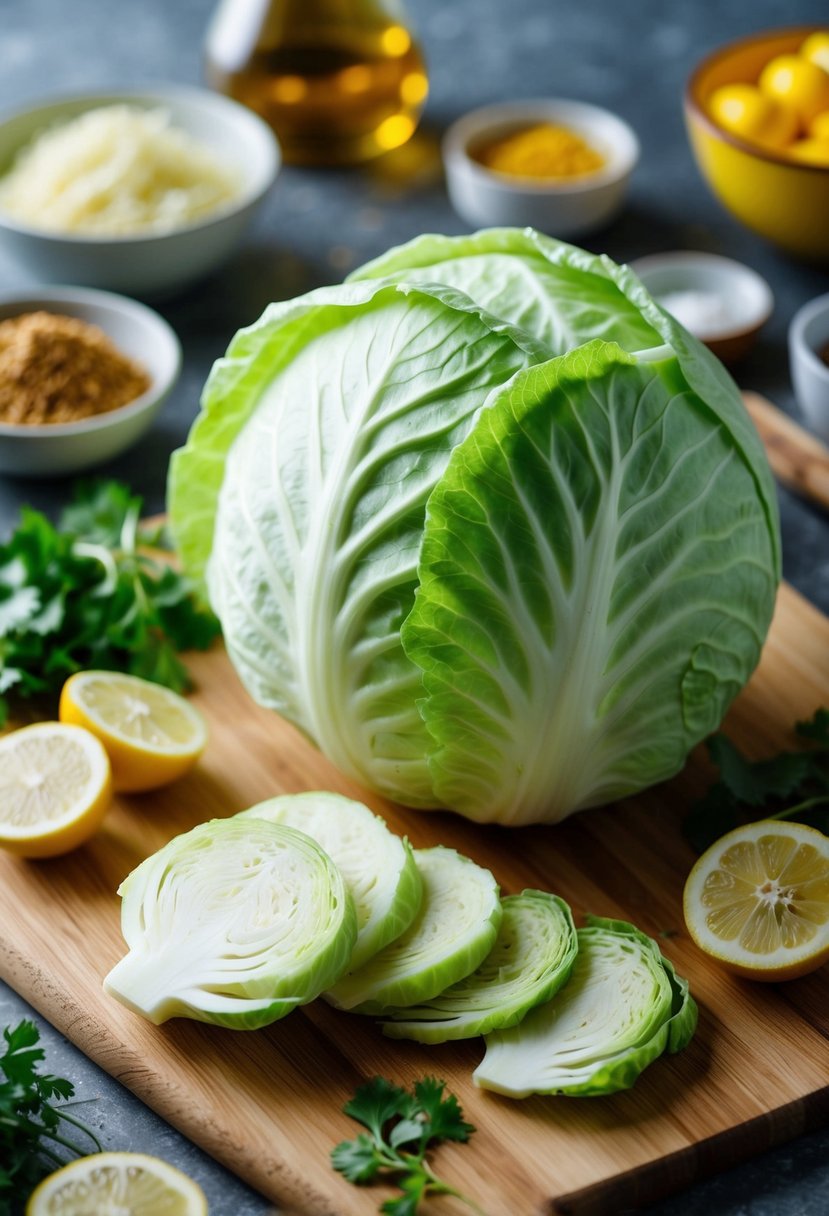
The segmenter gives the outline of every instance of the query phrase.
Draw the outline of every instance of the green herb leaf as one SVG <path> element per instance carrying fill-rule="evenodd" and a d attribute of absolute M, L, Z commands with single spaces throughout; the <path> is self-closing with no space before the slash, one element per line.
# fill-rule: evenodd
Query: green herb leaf
<path fill-rule="evenodd" d="M 354 1140 L 342 1142 L 332 1150 L 331 1157 L 335 1169 L 340 1172 L 351 1182 L 357 1184 L 371 1181 L 383 1165 L 383 1160 L 377 1151 L 373 1138 L 361 1132 Z"/>
<path fill-rule="evenodd" d="M 457 1099 L 454 1095 L 450 1094 L 444 1097 L 445 1083 L 428 1077 L 415 1083 L 414 1089 L 417 1102 L 427 1121 L 429 1129 L 429 1139 L 453 1140 L 463 1142 L 467 1141 L 474 1130 L 473 1126 L 463 1120 L 463 1114 Z"/>
<path fill-rule="evenodd" d="M 86 667 L 127 671 L 180 691 L 189 686 L 188 671 L 177 655 L 187 649 L 207 649 L 220 630 L 216 619 L 197 605 L 190 580 L 142 546 L 150 542 L 157 546 L 163 540 L 161 528 L 140 529 L 141 498 L 116 481 L 79 482 L 71 505 L 65 509 L 56 527 L 40 513 L 24 507 L 14 534 L 0 546 L 0 726 L 9 714 L 10 700 L 57 693 L 67 677 Z"/>
<path fill-rule="evenodd" d="M 720 770 L 720 778 L 692 808 L 683 825 L 684 834 L 694 849 L 701 853 L 721 836 L 744 822 L 761 818 L 795 818 L 825 831 L 829 830 L 829 710 L 820 707 L 810 720 L 796 723 L 796 734 L 811 744 L 802 751 L 784 751 L 773 757 L 751 762 L 721 733 L 708 740 L 709 755 Z"/>
<path fill-rule="evenodd" d="M 54 1151 L 58 1146 L 75 1157 L 87 1151 L 59 1133 L 59 1124 L 65 1120 L 80 1129 L 90 1140 L 89 1151 L 101 1151 L 101 1146 L 91 1130 L 63 1112 L 60 1106 L 51 1106 L 51 1099 L 67 1100 L 73 1096 L 74 1088 L 69 1080 L 38 1072 L 38 1066 L 46 1056 L 39 1044 L 39 1031 L 33 1022 L 24 1019 L 15 1027 L 6 1027 L 3 1032 L 4 1050 L 0 1057 L 0 1159 L 3 1163 L 0 1173 L 0 1213 L 8 1212 L 11 1199 L 20 1199 L 51 1169 L 62 1160 Z"/>
<path fill-rule="evenodd" d="M 383 1202 L 380 1211 L 388 1216 L 416 1216 L 421 1201 L 430 1195 L 451 1193 L 480 1215 L 482 1211 L 472 1200 L 439 1179 L 432 1171 L 425 1158 L 427 1147 L 444 1140 L 467 1141 L 475 1128 L 465 1121 L 457 1098 L 451 1094 L 445 1095 L 445 1082 L 429 1077 L 415 1083 L 413 1094 L 381 1077 L 376 1077 L 357 1089 L 354 1097 L 342 1109 L 369 1130 L 370 1134 L 361 1133 L 354 1140 L 342 1142 L 331 1151 L 333 1167 L 355 1184 L 395 1179 L 403 1194 Z"/>

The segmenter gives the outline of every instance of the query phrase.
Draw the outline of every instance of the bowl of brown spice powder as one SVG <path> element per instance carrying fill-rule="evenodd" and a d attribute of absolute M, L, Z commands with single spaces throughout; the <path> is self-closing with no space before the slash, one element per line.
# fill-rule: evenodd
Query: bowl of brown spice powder
<path fill-rule="evenodd" d="M 67 475 L 104 463 L 130 447 L 147 431 L 177 379 L 181 360 L 180 345 L 172 329 L 157 313 L 136 301 L 111 293 L 79 288 L 48 288 L 28 297 L 0 293 L 0 473 L 21 476 Z"/>

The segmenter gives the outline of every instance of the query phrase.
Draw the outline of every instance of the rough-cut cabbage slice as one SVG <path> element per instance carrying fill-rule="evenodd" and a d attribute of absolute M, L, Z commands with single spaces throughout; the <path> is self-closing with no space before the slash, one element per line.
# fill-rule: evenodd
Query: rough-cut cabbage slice
<path fill-rule="evenodd" d="M 616 342 L 631 354 L 668 344 L 689 389 L 705 403 L 705 407 L 725 427 L 752 476 L 766 516 L 774 553 L 776 576 L 780 577 L 780 544 L 776 488 L 762 444 L 735 385 L 719 360 L 652 298 L 630 268 L 530 229 L 496 228 L 458 237 L 424 235 L 392 250 L 352 273 L 349 282 L 389 277 L 406 282 L 440 282 L 464 292 L 488 312 L 512 322 L 544 343 L 551 355 L 563 354 L 591 340 L 600 339 Z"/>
<path fill-rule="evenodd" d="M 627 922 L 589 917 L 587 927 L 578 931 L 579 949 L 570 981 L 552 1000 L 532 1010 L 519 1025 L 486 1037 L 486 1055 L 472 1076 L 477 1085 L 518 1099 L 532 1094 L 601 1095 L 631 1087 L 644 1068 L 666 1050 L 678 1051 L 688 1043 L 695 1027 L 697 1012 L 686 983 L 677 979 L 672 967 L 664 961 L 655 942 Z"/>
<path fill-rule="evenodd" d="M 550 999 L 569 978 L 578 948 L 576 933 L 569 906 L 557 896 L 536 889 L 502 899 L 502 920 L 494 946 L 482 963 L 472 974 L 453 985 L 425 1004 L 407 1008 L 386 1010 L 382 1031 L 391 1038 L 407 1038 L 430 1044 L 473 1037 L 515 1025 L 535 1006 Z"/>
<path fill-rule="evenodd" d="M 326 851 L 341 872 L 355 903 L 358 927 L 357 938 L 348 969 L 353 971 L 405 931 L 412 922 L 420 907 L 423 884 L 410 844 L 390 831 L 383 820 L 363 804 L 334 793 L 319 791 L 271 798 L 241 813 L 237 818 L 255 817 L 286 825 L 307 833 Z"/>
<path fill-rule="evenodd" d="M 590 342 L 577 351 L 516 375 L 455 450 L 429 502 L 419 565 L 420 588 L 401 632 L 405 652 L 422 671 L 426 695 L 418 706 L 433 741 L 428 765 L 438 802 L 475 819 L 511 824 L 560 819 L 574 810 L 611 801 L 679 771 L 692 744 L 715 728 L 758 660 L 774 599 L 773 557 L 767 522 L 751 476 L 721 426 L 712 426 L 707 410 L 677 375 L 675 359 L 643 361 L 606 342 Z"/>
<path fill-rule="evenodd" d="M 337 868 L 320 846 L 305 833 L 257 819 L 234 818 L 207 822 L 177 837 L 143 862 L 121 883 L 123 934 L 131 950 L 104 979 L 104 990 L 157 1025 L 177 1015 L 238 1029 L 254 1029 L 281 1018 L 297 1006 L 313 999 L 346 969 L 358 929 L 353 901 Z"/>
<path fill-rule="evenodd" d="M 403 1007 L 429 1000 L 476 969 L 493 947 L 502 915 L 498 884 L 490 872 L 454 850 L 441 846 L 414 852 L 424 885 L 422 905 L 411 927 L 358 971 L 351 972 L 325 994 L 326 999 L 340 1008 L 367 1014 L 379 1014 L 391 1007 Z"/>

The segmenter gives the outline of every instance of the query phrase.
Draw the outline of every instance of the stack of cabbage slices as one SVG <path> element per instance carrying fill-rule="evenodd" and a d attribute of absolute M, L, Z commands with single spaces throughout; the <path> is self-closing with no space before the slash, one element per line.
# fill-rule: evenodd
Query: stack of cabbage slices
<path fill-rule="evenodd" d="M 316 792 L 273 798 L 229 819 L 209 821 L 178 837 L 142 863 L 122 884 L 122 929 L 130 951 L 105 978 L 106 991 L 156 1024 L 178 1015 L 237 1029 L 256 1029 L 321 996 L 340 1009 L 379 1017 L 386 1034 L 431 1044 L 486 1035 L 486 1055 L 473 1075 L 477 1085 L 519 1098 L 531 1093 L 602 1094 L 629 1087 L 653 1058 L 685 1047 L 696 1027 L 697 1006 L 654 941 L 628 923 L 592 918 L 577 932 L 568 905 L 555 895 L 533 889 L 502 898 L 492 873 L 444 846 L 414 850 L 364 805 L 332 793 Z"/>

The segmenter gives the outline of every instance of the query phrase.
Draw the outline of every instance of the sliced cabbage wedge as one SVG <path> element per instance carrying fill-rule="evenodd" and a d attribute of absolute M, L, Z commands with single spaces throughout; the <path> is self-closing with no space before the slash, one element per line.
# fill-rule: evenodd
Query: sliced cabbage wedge
<path fill-rule="evenodd" d="M 156 1025 L 178 1016 L 238 1029 L 255 1029 L 279 1019 L 332 984 L 348 964 L 358 932 L 353 900 L 337 867 L 315 841 L 302 832 L 258 819 L 233 818 L 205 823 L 177 837 L 139 865 L 122 883 L 122 930 L 130 951 L 104 979 L 105 991 Z"/>
<path fill-rule="evenodd" d="M 492 949 L 501 922 L 502 912 L 498 884 L 490 872 L 454 850 L 441 846 L 413 852 L 424 883 L 422 906 L 408 930 L 358 970 L 350 973 L 325 993 L 326 999 L 339 1008 L 366 1014 L 380 1014 L 390 1008 L 414 1005 L 429 1000 L 475 970 Z"/>
<path fill-rule="evenodd" d="M 579 949 L 569 982 L 552 1000 L 533 1009 L 519 1025 L 486 1037 L 486 1055 L 472 1076 L 476 1085 L 518 1099 L 534 1093 L 594 1096 L 607 1094 L 631 1087 L 645 1067 L 665 1051 L 678 1051 L 688 1043 L 696 1026 L 697 1010 L 685 981 L 679 980 L 654 941 L 629 923 L 590 917 L 586 928 L 578 931 Z"/>
<path fill-rule="evenodd" d="M 312 837 L 332 859 L 342 874 L 355 904 L 358 927 L 357 939 L 349 964 L 349 971 L 360 967 L 372 956 L 403 933 L 413 921 L 420 907 L 423 889 L 423 882 L 410 844 L 390 831 L 382 818 L 374 814 L 363 804 L 334 793 L 318 791 L 276 797 L 258 804 L 236 816 L 241 819 L 254 817 L 295 828 Z"/>
<path fill-rule="evenodd" d="M 576 932 L 569 906 L 556 895 L 532 889 L 503 898 L 501 925 L 493 948 L 476 970 L 426 1003 L 403 1009 L 386 1009 L 383 1030 L 389 1037 L 411 1039 L 429 1044 L 473 1037 L 517 1025 L 534 1006 L 550 999 L 569 979 L 578 949 Z"/>

